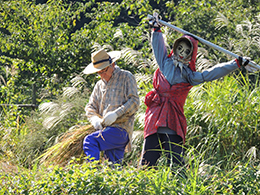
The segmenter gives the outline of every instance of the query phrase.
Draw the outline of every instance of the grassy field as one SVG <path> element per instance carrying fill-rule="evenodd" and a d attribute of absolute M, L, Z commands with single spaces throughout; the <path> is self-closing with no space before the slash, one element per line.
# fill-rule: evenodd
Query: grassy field
<path fill-rule="evenodd" d="M 253 194 L 260 194 L 260 165 L 259 161 L 260 127 L 260 90 L 257 79 L 252 85 L 248 79 L 240 75 L 239 77 L 233 76 L 192 88 L 185 106 L 185 113 L 187 117 L 188 127 L 187 141 L 186 145 L 187 151 L 185 155 L 186 163 L 182 168 L 173 164 L 167 167 L 163 156 L 154 170 L 139 166 L 143 140 L 142 129 L 142 117 L 144 110 L 139 111 L 135 128 L 139 130 L 133 142 L 133 151 L 126 153 L 123 165 L 113 166 L 105 161 L 85 164 L 84 156 L 72 155 L 69 163 L 61 163 L 57 160 L 64 148 L 58 147 L 57 142 L 52 146 L 57 148 L 51 152 L 57 154 L 47 164 L 40 161 L 39 156 L 44 154 L 49 150 L 43 150 L 37 153 L 35 151 L 40 143 L 32 140 L 38 140 L 40 136 L 47 136 L 46 129 L 38 128 L 36 133 L 30 127 L 38 125 L 43 118 L 35 120 L 34 124 L 30 119 L 22 126 L 8 125 L 2 122 L 1 132 L 8 133 L 1 138 L 0 189 L 0 194 L 143 194 Z M 50 129 L 55 132 L 55 128 L 66 127 L 64 122 Z M 21 147 L 27 145 L 26 150 Z M 9 115 L 1 115 L 6 117 Z"/>

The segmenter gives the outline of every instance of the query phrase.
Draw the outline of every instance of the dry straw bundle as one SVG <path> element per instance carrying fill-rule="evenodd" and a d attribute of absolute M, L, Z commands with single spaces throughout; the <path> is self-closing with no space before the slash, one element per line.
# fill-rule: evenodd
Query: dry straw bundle
<path fill-rule="evenodd" d="M 39 157 L 41 165 L 42 164 L 47 165 L 53 164 L 62 165 L 60 166 L 65 165 L 70 161 L 72 157 L 79 158 L 84 156 L 83 149 L 83 141 L 84 137 L 93 132 L 96 131 L 92 125 L 89 125 L 85 126 L 77 126 L 67 132 L 59 139 L 58 143 L 51 147 L 47 149 L 48 150 Z"/>

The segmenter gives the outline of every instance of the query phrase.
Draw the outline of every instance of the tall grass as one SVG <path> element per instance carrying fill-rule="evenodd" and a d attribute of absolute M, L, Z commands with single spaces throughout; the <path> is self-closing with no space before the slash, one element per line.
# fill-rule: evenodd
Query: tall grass
<path fill-rule="evenodd" d="M 260 147 L 260 90 L 258 80 L 254 83 L 250 83 L 247 77 L 246 78 L 241 74 L 238 76 L 232 76 L 221 79 L 221 81 L 210 82 L 192 89 L 186 103 L 185 111 L 188 121 L 188 145 L 194 146 L 198 151 L 206 153 L 206 158 L 211 158 L 213 155 L 218 161 L 222 160 L 225 161 L 236 162 L 240 160 L 243 160 L 252 147 L 259 149 Z M 259 151 L 257 151 L 257 158 L 259 158 Z"/>
<path fill-rule="evenodd" d="M 24 119 L 25 117 L 21 112 L 23 111 L 16 106 L 2 106 L 0 109 L 0 159 L 8 159 L 6 160 L 15 162 L 16 160 L 17 154 L 16 152 L 19 147 L 19 143 L 20 139 L 28 133 L 28 129 L 24 123 Z"/>

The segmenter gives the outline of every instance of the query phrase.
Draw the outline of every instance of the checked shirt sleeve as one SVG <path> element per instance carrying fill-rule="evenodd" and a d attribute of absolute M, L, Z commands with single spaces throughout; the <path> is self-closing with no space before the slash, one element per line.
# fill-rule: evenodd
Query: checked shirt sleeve
<path fill-rule="evenodd" d="M 86 115 L 89 119 L 90 118 L 95 115 L 101 115 L 101 113 L 99 113 L 100 103 L 99 99 L 100 95 L 98 94 L 100 94 L 99 83 L 97 83 L 94 88 L 90 97 L 89 100 L 88 104 L 85 107 Z"/>
<path fill-rule="evenodd" d="M 115 111 L 119 118 L 120 117 L 124 115 L 127 116 L 131 116 L 135 114 L 139 107 L 139 98 L 137 90 L 137 86 L 135 78 L 131 73 L 125 72 L 123 76 L 124 77 L 126 77 L 122 80 L 124 80 L 124 89 L 125 93 L 124 96 L 125 96 L 127 101 Z"/>

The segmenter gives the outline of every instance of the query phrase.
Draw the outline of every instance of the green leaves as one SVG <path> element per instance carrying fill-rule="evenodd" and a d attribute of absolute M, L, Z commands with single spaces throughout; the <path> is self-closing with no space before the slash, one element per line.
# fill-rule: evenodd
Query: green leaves
<path fill-rule="evenodd" d="M 141 194 L 145 195 L 156 194 L 212 194 L 216 193 L 225 194 L 257 194 L 259 191 L 259 185 L 260 180 L 258 167 L 254 166 L 246 167 L 238 165 L 233 169 L 229 171 L 225 171 L 221 169 L 216 165 L 211 165 L 205 164 L 195 158 L 193 163 L 190 163 L 188 168 L 182 168 L 174 167 L 174 171 L 167 167 L 158 167 L 158 169 L 137 169 L 130 166 L 126 168 L 115 165 L 112 169 L 107 162 L 100 164 L 96 162 L 79 165 L 75 162 L 65 167 L 49 167 L 48 172 L 44 169 L 26 170 L 19 170 L 13 174 L 2 172 L 0 174 L 0 193 L 5 194 L 78 194 Z"/>
<path fill-rule="evenodd" d="M 12 1 L 8 3 L 3 3 L 2 9 L 2 13 L 5 17 L 1 19 L 2 28 L 6 30 L 0 33 L 2 45 L 1 50 L 5 55 L 11 58 L 17 58 L 25 62 L 19 66 L 20 73 L 18 79 L 32 80 L 30 79 L 36 80 L 38 84 L 51 85 L 54 87 L 50 79 L 55 73 L 62 81 L 66 81 L 72 72 L 80 69 L 74 62 L 75 55 L 73 47 L 77 47 L 73 44 L 70 44 L 71 31 L 75 25 L 75 19 L 80 12 L 84 10 L 84 5 L 82 6 L 75 12 L 68 7 L 61 6 L 60 2 L 54 1 L 50 1 L 46 4 L 40 4 L 36 5 L 25 1 Z M 20 85 L 19 80 L 16 84 Z M 20 9 L 16 9 L 18 5 Z M 10 33 L 5 33 L 6 31 Z"/>

